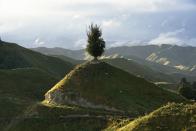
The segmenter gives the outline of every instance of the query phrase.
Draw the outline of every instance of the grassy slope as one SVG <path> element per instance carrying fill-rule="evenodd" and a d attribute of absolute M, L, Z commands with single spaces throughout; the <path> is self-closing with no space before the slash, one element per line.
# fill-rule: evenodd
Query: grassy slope
<path fill-rule="evenodd" d="M 43 55 L 39 53 L 30 50 L 22 47 L 16 44 L 0 41 L 0 108 L 0 131 L 6 125 L 10 122 L 10 120 L 22 113 L 28 106 L 37 101 L 43 100 L 44 93 L 69 71 L 73 68 L 73 64 L 66 61 L 63 61 L 57 58 Z"/>
<path fill-rule="evenodd" d="M 25 69 L 21 69 L 5 70 L 0 70 L 0 82 L 1 88 L 0 86 L 1 93 L 6 94 L 13 94 L 17 96 L 17 97 L 21 96 L 22 97 L 28 97 L 32 99 L 43 99 L 44 92 L 46 92 L 58 79 L 52 76 L 48 73 L 40 69 L 34 68 L 29 68 Z"/>
<path fill-rule="evenodd" d="M 151 81 L 155 82 L 160 81 L 172 82 L 176 82 L 177 80 L 173 77 L 172 77 L 169 75 L 156 71 L 152 70 L 150 67 L 143 65 L 139 64 L 135 61 L 134 60 L 130 60 L 119 58 L 115 59 L 106 59 L 105 61 L 110 64 L 121 69 L 126 71 L 137 76 L 139 76 Z"/>
<path fill-rule="evenodd" d="M 30 105 L 36 101 L 42 100 L 45 92 L 58 81 L 55 77 L 52 76 L 48 73 L 42 70 L 34 68 L 28 68 L 24 69 L 6 70 L 0 70 L 0 119 L 0 130 L 7 124 L 8 124 L 13 117 L 15 117 L 21 113 L 26 109 L 26 107 Z"/>
<path fill-rule="evenodd" d="M 60 59 L 73 64 L 74 65 L 80 64 L 84 62 L 86 60 L 78 60 L 71 58 L 68 57 L 63 55 L 49 55 L 55 57 L 56 57 Z"/>
<path fill-rule="evenodd" d="M 66 131 L 64 130 L 75 131 L 81 130 L 88 131 L 98 131 L 102 129 L 104 129 L 111 123 L 112 123 L 113 119 L 119 119 L 116 113 L 108 112 L 101 110 L 95 110 L 73 106 L 69 106 L 63 105 L 65 106 L 50 105 L 46 104 L 43 102 L 44 103 L 39 103 L 34 106 L 30 108 L 26 111 L 25 115 L 15 122 L 11 122 L 9 126 L 9 131 L 24 131 L 22 130 L 29 131 L 55 131 L 53 130 L 60 131 Z"/>
<path fill-rule="evenodd" d="M 83 49 L 79 50 L 73 50 L 56 47 L 54 48 L 41 47 L 37 47 L 39 48 L 31 48 L 31 50 L 33 50 L 37 52 L 39 52 L 43 54 L 50 55 L 64 56 L 74 59 L 79 60 L 83 60 L 85 57 L 85 51 Z"/>
<path fill-rule="evenodd" d="M 143 117 L 137 119 L 131 122 L 125 126 L 117 130 L 122 131 L 166 131 L 180 131 L 184 130 L 189 131 L 195 131 L 196 129 L 196 103 L 192 104 L 177 104 L 171 103 L 167 105 L 162 107 Z"/>
<path fill-rule="evenodd" d="M 158 86 L 168 90 L 171 91 L 177 92 L 178 90 L 178 85 L 181 79 L 181 78 L 185 77 L 186 78 L 191 82 L 196 80 L 196 76 L 192 76 L 187 74 L 188 75 L 178 73 L 170 74 L 167 72 L 159 72 L 158 70 L 154 70 L 152 66 L 148 66 L 144 64 L 143 65 L 138 63 L 134 60 L 129 60 L 122 58 L 119 58 L 115 59 L 109 59 L 103 60 L 113 66 L 114 66 L 130 73 L 135 75 L 146 79 L 153 82 L 156 82 Z M 161 84 L 161 82 L 164 82 L 164 84 Z"/>
<path fill-rule="evenodd" d="M 67 62 L 64 61 L 54 57 L 46 56 L 36 52 L 30 50 L 22 47 L 16 44 L 4 42 L 1 42 L 0 45 L 0 69 L 8 69 L 23 68 L 32 67 L 39 68 L 51 74 L 60 78 L 65 74 L 70 71 L 73 67 L 73 66 L 71 63 Z"/>
<path fill-rule="evenodd" d="M 92 64 L 86 63 L 78 66 L 72 71 L 62 80 L 51 89 L 48 93 L 52 92 L 56 90 L 66 91 L 71 90 L 77 90 L 74 92 L 78 92 L 82 97 L 93 103 L 98 104 L 105 105 L 119 109 L 130 113 L 136 115 L 151 111 L 156 108 L 170 101 L 183 101 L 183 98 L 182 98 L 176 94 L 168 92 L 141 78 L 136 77 L 128 73 L 103 62 L 97 64 Z"/>

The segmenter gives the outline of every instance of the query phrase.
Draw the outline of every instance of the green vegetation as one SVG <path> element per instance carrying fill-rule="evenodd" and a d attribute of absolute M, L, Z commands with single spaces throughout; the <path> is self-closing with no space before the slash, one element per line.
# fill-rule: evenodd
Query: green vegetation
<path fill-rule="evenodd" d="M 45 55 L 54 56 L 63 56 L 68 57 L 72 59 L 79 60 L 83 60 L 85 57 L 85 51 L 84 49 L 78 50 L 73 50 L 57 47 L 52 48 L 42 47 L 38 47 L 36 48 L 31 48 L 31 50 L 41 53 Z"/>
<path fill-rule="evenodd" d="M 69 103 L 67 100 L 61 101 L 57 101 L 65 98 L 65 97 L 71 101 L 78 101 L 78 99 L 83 98 L 88 101 L 96 105 L 101 105 L 106 106 L 117 109 L 121 111 L 129 113 L 132 115 L 140 115 L 153 110 L 170 101 L 174 101 L 179 102 L 183 101 L 184 99 L 178 95 L 167 91 L 158 87 L 142 78 L 136 77 L 128 73 L 117 68 L 113 67 L 108 64 L 104 62 L 100 62 L 96 64 L 89 62 L 83 64 L 78 66 L 73 70 L 63 79 L 58 83 L 46 94 L 46 98 L 49 101 L 66 104 Z M 55 95 L 59 93 L 57 92 L 62 92 L 65 96 L 61 99 L 61 95 Z M 51 98 L 47 98 L 50 94 Z"/>
<path fill-rule="evenodd" d="M 121 128 L 114 130 L 121 131 L 195 131 L 196 129 L 196 104 L 180 104 L 170 103 L 167 105 L 162 107 L 143 117 L 141 117 L 133 121 Z"/>
<path fill-rule="evenodd" d="M 87 32 L 88 40 L 88 44 L 86 50 L 88 53 L 96 59 L 103 54 L 105 46 L 105 42 L 103 38 L 101 38 L 102 34 L 102 32 L 99 26 L 91 24 L 89 27 L 89 31 Z"/>
<path fill-rule="evenodd" d="M 0 108 L 0 131 L 4 127 L 19 115 L 23 113 L 24 110 L 29 106 L 38 101 L 43 100 L 45 92 L 46 92 L 61 78 L 68 72 L 73 68 L 73 64 L 59 59 L 54 57 L 46 56 L 41 54 L 22 47 L 17 45 L 17 44 L 0 41 Z"/>
<path fill-rule="evenodd" d="M 196 91 L 194 85 L 195 87 L 195 81 L 192 85 L 190 82 L 187 82 L 186 78 L 182 78 L 182 79 L 180 83 L 179 90 L 179 94 L 180 94 L 188 99 L 192 99 L 196 100 Z"/>
<path fill-rule="evenodd" d="M 169 92 L 144 79 L 147 78 L 160 79 L 161 74 L 151 73 L 147 67 L 141 67 L 134 63 L 129 63 L 130 65 L 123 64 L 124 71 L 119 69 L 120 65 L 125 60 L 109 61 L 117 65 L 114 67 L 102 61 L 92 61 L 79 65 L 68 74 L 58 84 L 54 85 L 60 78 L 72 69 L 73 65 L 82 62 L 73 60 L 67 57 L 56 55 L 53 57 L 40 54 L 24 48 L 17 45 L 0 41 L 0 126 L 0 130 L 4 131 L 65 131 L 63 130 L 76 131 L 80 130 L 89 131 L 94 131 L 105 130 L 109 131 L 118 130 L 159 130 L 193 130 L 195 129 L 196 118 L 195 114 L 196 104 L 191 104 L 184 105 L 182 104 L 169 104 L 160 108 L 159 107 L 169 102 L 186 102 L 187 100 L 175 93 Z M 101 32 L 97 26 L 95 26 L 100 32 L 96 35 L 97 43 L 105 43 L 101 37 Z M 103 53 L 101 49 L 93 55 L 95 58 Z M 157 109 L 150 114 L 132 121 L 137 117 L 150 112 Z M 129 66 L 137 70 L 130 70 L 134 75 L 129 74 Z M 144 78 L 134 76 L 138 73 Z M 91 44 L 95 40 L 91 35 Z M 45 93 L 45 101 L 41 102 L 43 99 Z M 195 84 L 191 85 L 195 88 Z M 53 85 L 54 87 L 50 89 Z"/>
<path fill-rule="evenodd" d="M 73 68 L 73 66 L 71 63 L 67 62 L 64 61 L 54 57 L 46 56 L 36 52 L 30 50 L 17 45 L 18 44 L 3 42 L 1 40 L 0 49 L 0 69 L 7 69 L 26 68 L 32 68 L 32 67 L 41 69 L 47 72 L 56 77 L 61 78 Z"/>
<path fill-rule="evenodd" d="M 13 94 L 18 97 L 27 97 L 33 99 L 41 100 L 42 99 L 44 94 L 50 87 L 54 85 L 54 83 L 58 81 L 59 80 L 52 76 L 48 73 L 42 70 L 34 68 L 30 68 L 26 69 L 22 69 L 4 70 L 0 70 L 0 83 L 1 87 L 0 90 L 2 94 Z"/>
<path fill-rule="evenodd" d="M 102 129 L 105 129 L 109 124 L 113 122 L 114 119 L 120 119 L 116 113 L 104 111 L 105 110 L 95 110 L 86 108 L 82 108 L 77 106 L 70 106 L 66 105 L 62 106 L 47 104 L 44 102 L 36 104 L 35 105 L 29 108 L 28 109 L 23 116 L 20 116 L 20 119 L 17 120 L 17 122 L 10 123 L 9 127 L 9 131 L 44 131 L 55 131 L 53 130 L 62 131 L 68 130 L 71 131 L 76 131 L 80 130 L 89 131 L 98 131 Z"/>
<path fill-rule="evenodd" d="M 63 55 L 49 55 L 55 57 L 56 57 L 62 60 L 70 63 L 74 65 L 80 64 L 86 61 L 84 60 L 76 60 Z"/>
<path fill-rule="evenodd" d="M 158 82 L 162 81 L 167 82 L 175 82 L 179 80 L 169 75 L 156 71 L 155 71 L 149 67 L 145 65 L 138 64 L 135 60 L 129 60 L 122 58 L 117 58 L 115 59 L 105 59 L 104 61 L 112 65 L 113 66 L 114 66 L 130 73 L 135 75 L 146 79 L 147 80 L 154 82 Z"/>
<path fill-rule="evenodd" d="M 52 76 L 48 73 L 42 70 L 34 68 L 25 68 L 23 69 L 2 70 L 0 70 L 0 118 L 1 116 L 0 123 L 0 131 L 6 125 L 15 117 L 22 113 L 26 108 L 34 103 L 34 102 L 42 100 L 45 92 L 59 80 Z"/>

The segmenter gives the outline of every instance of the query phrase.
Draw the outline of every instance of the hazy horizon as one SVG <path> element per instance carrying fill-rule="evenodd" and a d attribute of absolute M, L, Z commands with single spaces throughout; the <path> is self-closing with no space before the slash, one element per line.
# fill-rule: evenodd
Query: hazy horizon
<path fill-rule="evenodd" d="M 114 0 L 94 0 L 90 1 L 84 0 L 57 0 L 59 1 L 51 0 L 14 0 L 16 1 L 8 0 L 0 0 L 0 35 L 3 40 L 18 43 L 28 48 L 37 47 L 60 47 L 68 49 L 82 49 L 86 44 L 86 31 L 89 24 L 93 23 L 101 25 L 103 32 L 103 37 L 107 42 L 107 47 L 112 47 L 126 45 L 157 44 L 166 44 L 187 45 L 196 46 L 196 25 L 195 27 L 196 19 L 196 2 L 193 0 L 175 0 L 171 1 L 167 0 L 120 0 L 122 1 Z"/>

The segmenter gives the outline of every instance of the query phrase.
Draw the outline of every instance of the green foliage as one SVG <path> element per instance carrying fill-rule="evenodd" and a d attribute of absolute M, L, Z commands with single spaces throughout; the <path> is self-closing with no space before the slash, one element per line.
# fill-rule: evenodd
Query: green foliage
<path fill-rule="evenodd" d="M 193 89 L 196 90 L 196 81 L 194 81 L 192 85 Z"/>
<path fill-rule="evenodd" d="M 183 96 L 188 99 L 196 99 L 196 90 L 194 90 L 194 85 L 195 87 L 194 83 L 195 84 L 194 82 L 191 86 L 191 83 L 187 82 L 186 78 L 182 78 L 181 82 L 180 83 L 179 90 L 179 94 L 181 94 Z"/>
<path fill-rule="evenodd" d="M 143 117 L 136 119 L 128 124 L 122 128 L 118 129 L 118 131 L 179 131 L 193 129 L 190 131 L 194 131 L 196 129 L 195 125 L 196 121 L 196 104 L 180 104 L 170 103 L 167 105 L 162 107 Z"/>
<path fill-rule="evenodd" d="M 179 90 L 179 94 L 180 94 L 186 98 L 189 99 L 194 99 L 194 95 L 195 95 L 193 90 L 192 90 L 190 86 L 184 85 L 180 87 Z"/>
<path fill-rule="evenodd" d="M 102 36 L 102 32 L 99 26 L 91 24 L 89 27 L 89 31 L 87 33 L 88 40 L 88 44 L 86 50 L 89 54 L 95 58 L 96 58 L 102 55 L 104 51 L 105 46 L 105 42 L 103 38 L 100 36 Z"/>

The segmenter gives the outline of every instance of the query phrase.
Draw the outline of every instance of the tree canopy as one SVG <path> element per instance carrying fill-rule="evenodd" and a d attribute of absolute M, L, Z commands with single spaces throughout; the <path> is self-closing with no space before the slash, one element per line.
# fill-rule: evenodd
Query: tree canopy
<path fill-rule="evenodd" d="M 105 42 L 103 38 L 102 37 L 102 31 L 100 27 L 100 26 L 92 24 L 89 27 L 88 32 L 87 30 L 87 35 L 88 39 L 87 42 L 88 42 L 86 50 L 90 55 L 94 57 L 94 59 L 98 59 L 96 58 L 100 56 L 103 54 L 105 47 Z"/>

